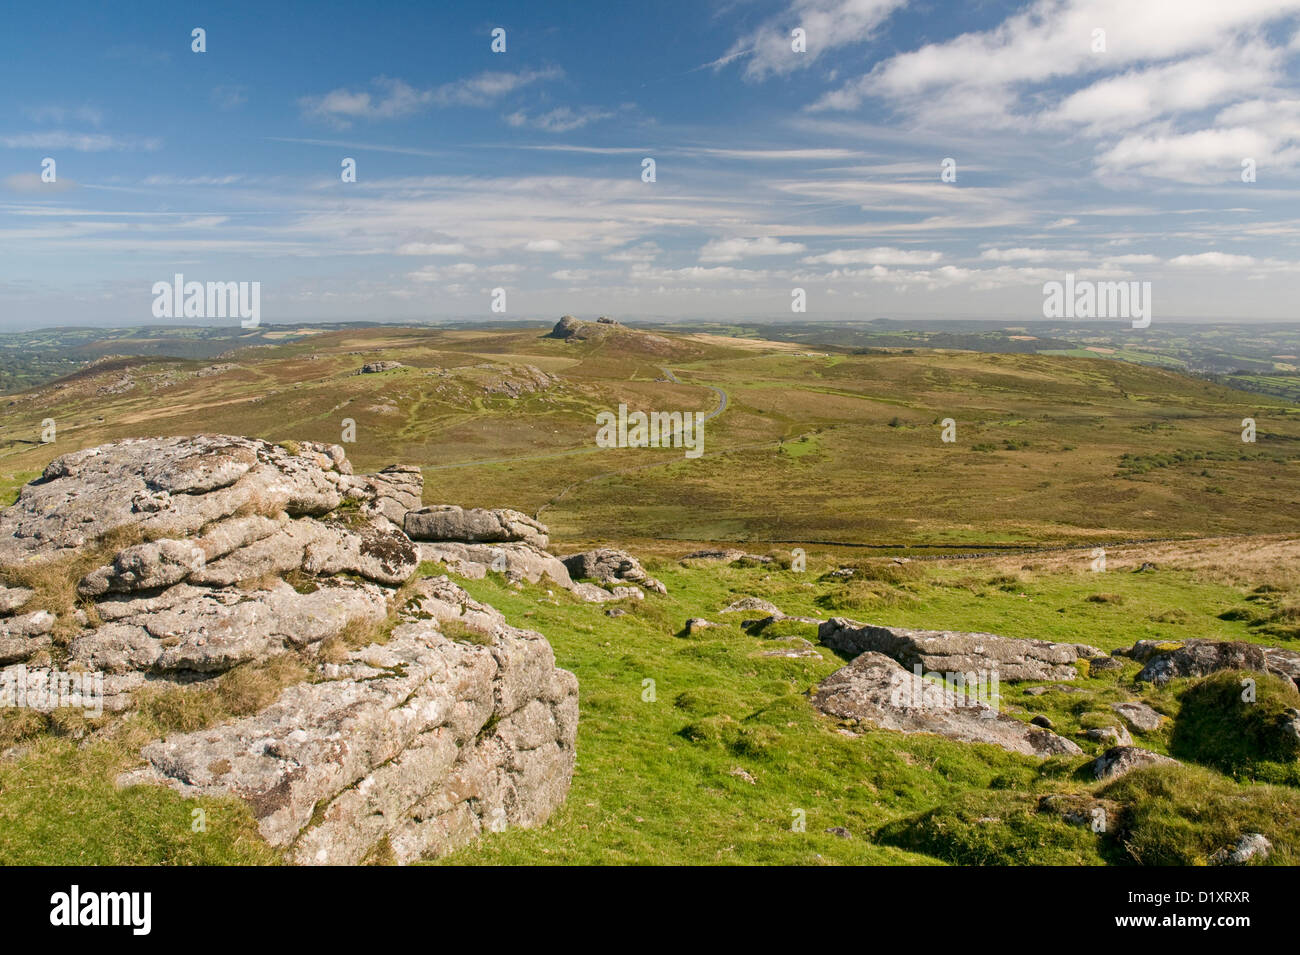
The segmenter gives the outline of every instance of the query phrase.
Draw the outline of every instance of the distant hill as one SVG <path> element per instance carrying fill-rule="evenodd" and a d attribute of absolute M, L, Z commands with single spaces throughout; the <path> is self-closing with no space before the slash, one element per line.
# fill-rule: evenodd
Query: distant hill
<path fill-rule="evenodd" d="M 343 441 L 348 420 L 356 432 L 347 454 L 363 469 L 404 460 L 425 469 L 427 501 L 519 508 L 542 515 L 560 540 L 828 541 L 854 545 L 925 544 L 958 549 L 1005 543 L 1063 543 L 1286 530 L 1300 522 L 1300 410 L 1281 398 L 1247 393 L 1186 375 L 1089 353 L 1058 355 L 887 348 L 811 347 L 763 338 L 651 329 L 588 322 L 560 339 L 551 324 L 439 328 L 360 326 L 289 333 L 201 357 L 114 357 L 6 398 L 0 429 L 0 493 L 35 474 L 56 454 L 122 437 L 221 431 L 281 440 Z M 706 413 L 703 457 L 689 461 L 680 448 L 597 448 L 597 414 L 631 410 Z M 1246 417 L 1257 422 L 1257 441 L 1240 440 Z M 43 422 L 53 419 L 57 440 L 42 444 Z M 956 441 L 941 441 L 944 419 L 953 419 Z M 388 370 L 357 375 L 364 364 Z"/>

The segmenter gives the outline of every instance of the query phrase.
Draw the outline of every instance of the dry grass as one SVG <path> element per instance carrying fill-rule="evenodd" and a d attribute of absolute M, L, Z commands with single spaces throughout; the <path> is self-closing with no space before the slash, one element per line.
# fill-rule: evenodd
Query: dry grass
<path fill-rule="evenodd" d="M 256 713 L 270 705 L 288 687 L 306 680 L 310 674 L 307 666 L 297 654 L 285 653 L 261 662 L 239 666 L 212 680 L 192 686 L 143 689 L 135 693 L 136 714 L 127 730 L 127 737 L 139 737 L 141 742 L 174 732 L 192 732 L 231 719 Z"/>
<path fill-rule="evenodd" d="M 47 611 L 55 615 L 56 623 L 53 635 L 56 643 L 62 644 L 82 628 L 72 616 L 79 607 L 86 613 L 91 626 L 97 625 L 99 620 L 92 601 L 82 598 L 77 591 L 77 585 L 88 573 L 111 562 L 123 549 L 144 542 L 145 538 L 138 524 L 114 529 L 90 546 L 71 555 L 50 560 L 33 561 L 0 569 L 0 579 L 8 586 L 26 587 L 35 593 L 23 607 L 23 612 Z"/>

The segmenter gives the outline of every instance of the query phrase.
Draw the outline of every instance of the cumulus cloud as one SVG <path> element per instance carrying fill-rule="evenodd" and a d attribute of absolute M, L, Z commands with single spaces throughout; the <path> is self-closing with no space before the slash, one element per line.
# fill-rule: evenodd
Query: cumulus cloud
<path fill-rule="evenodd" d="M 1280 134 L 1267 114 L 1233 120 L 1230 110 L 1244 101 L 1262 99 L 1287 81 L 1287 60 L 1300 0 L 1143 0 L 1036 0 L 992 29 L 968 33 L 891 56 L 866 73 L 842 82 L 809 105 L 811 111 L 853 111 L 869 100 L 882 103 L 918 127 L 1015 130 L 1026 133 L 1066 132 L 1097 141 L 1096 168 L 1101 176 L 1135 174 L 1190 181 L 1222 178 L 1228 158 L 1252 157 L 1293 164 L 1300 137 Z M 1093 32 L 1105 30 L 1105 51 L 1093 50 Z M 1224 108 L 1218 119 L 1207 121 L 1206 110 Z"/>

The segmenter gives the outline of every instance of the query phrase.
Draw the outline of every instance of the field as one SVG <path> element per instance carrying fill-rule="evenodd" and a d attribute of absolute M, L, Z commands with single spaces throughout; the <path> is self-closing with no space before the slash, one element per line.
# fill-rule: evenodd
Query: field
<path fill-rule="evenodd" d="M 347 329 L 207 359 L 112 359 L 10 399 L 0 431 L 0 491 L 6 502 L 59 452 L 129 436 L 210 431 L 339 442 L 350 418 L 357 438 L 346 447 L 358 470 L 415 462 L 425 469 L 425 502 L 525 509 L 550 525 L 558 554 L 595 542 L 630 549 L 668 587 L 615 618 L 546 584 L 514 588 L 495 575 L 461 583 L 517 624 L 543 632 L 582 687 L 577 770 L 566 805 L 541 829 L 491 834 L 444 863 L 1199 864 L 1245 831 L 1265 833 L 1284 864 L 1300 844 L 1300 779 L 1295 764 L 1204 741 L 1194 730 L 1217 713 L 1191 681 L 1135 687 L 1136 662 L 1102 673 L 1081 665 L 1071 693 L 1026 694 L 1033 684 L 1003 685 L 1002 708 L 1023 721 L 1042 715 L 1088 754 L 1041 762 L 996 748 L 837 724 L 808 705 L 808 691 L 845 662 L 823 646 L 804 656 L 773 655 L 817 639 L 812 626 L 788 622 L 757 636 L 719 610 L 741 595 L 763 596 L 788 614 L 1126 647 L 1138 640 L 1230 639 L 1292 646 L 1300 635 L 1300 407 L 1176 373 L 1102 358 L 914 349 L 851 351 L 712 335 L 649 334 L 618 328 L 590 342 L 558 341 L 538 329 Z M 85 742 L 86 724 L 5 712 L 0 741 L 0 863 L 274 863 L 243 806 L 111 786 L 145 738 L 215 717 L 158 700 L 109 737 Z M 1108 704 L 1140 697 L 1170 719 L 1136 743 L 1184 762 L 1099 786 L 1082 769 L 1103 747 L 1077 734 L 1118 721 Z M 714 412 L 699 460 L 675 450 L 595 447 L 595 414 L 619 407 Z M 774 562 L 737 567 L 680 559 L 697 545 L 733 542 Z M 1095 833 L 1043 808 L 1042 796 L 1106 806 L 1110 825 Z M 1270 707 L 1296 706 L 1294 690 L 1260 681 Z M 356 375 L 362 364 L 383 359 L 404 367 Z M 698 634 L 683 630 L 692 616 L 719 624 Z M 807 550 L 807 570 L 790 569 L 792 548 Z M 193 809 L 207 810 L 206 832 L 191 831 Z M 1242 442 L 1244 417 L 1256 419 L 1257 441 Z M 54 419 L 57 439 L 41 443 L 42 420 Z M 942 442 L 943 418 L 955 421 L 957 441 Z M 1094 570 L 1094 546 L 1106 547 L 1106 570 Z"/>
<path fill-rule="evenodd" d="M 425 468 L 427 500 L 516 508 L 541 515 L 559 539 L 575 543 L 611 539 L 644 546 L 679 541 L 809 542 L 913 548 L 1102 542 L 1296 529 L 1300 471 L 1300 409 L 1283 398 L 1249 394 L 1184 375 L 1105 359 L 909 349 L 860 354 L 717 336 L 663 336 L 620 329 L 598 342 L 556 341 L 539 328 L 487 331 L 378 328 L 327 332 L 300 341 L 239 351 L 211 366 L 200 360 L 110 360 L 11 399 L 0 431 L 0 489 L 38 470 L 59 451 L 134 435 L 210 431 L 340 442 L 348 419 L 356 423 L 348 454 L 361 469 L 410 462 Z M 705 456 L 691 461 L 678 449 L 597 448 L 595 415 L 625 402 L 630 409 L 713 412 L 720 390 L 727 408 L 705 426 Z M 406 366 L 373 375 L 353 375 L 365 361 L 394 360 Z M 1256 422 L 1256 441 L 1242 442 L 1243 418 Z M 57 427 L 53 444 L 39 442 L 47 418 Z M 956 424 L 955 442 L 940 440 L 947 417 Z"/>
<path fill-rule="evenodd" d="M 565 807 L 542 829 L 492 834 L 444 863 L 854 864 L 871 863 L 1101 864 L 1106 862 L 1199 864 L 1247 825 L 1281 846 L 1300 844 L 1300 780 L 1274 765 L 1270 783 L 1252 782 L 1260 767 L 1203 769 L 1178 738 L 1188 680 L 1139 693 L 1170 719 L 1157 733 L 1135 735 L 1141 746 L 1184 758 L 1186 766 L 1100 787 L 1079 771 L 1102 746 L 1083 741 L 1087 756 L 1042 762 L 991 747 L 842 726 L 812 711 L 806 691 L 844 662 L 823 647 L 811 659 L 762 655 L 811 635 L 797 625 L 758 637 L 716 612 L 740 595 L 762 594 L 791 615 L 843 614 L 887 624 L 997 631 L 1010 636 L 1089 641 L 1107 650 L 1140 640 L 1210 637 L 1272 643 L 1296 638 L 1296 543 L 1282 537 L 1243 543 L 1233 539 L 1124 548 L 1110 552 L 1106 572 L 1093 572 L 1086 553 L 896 563 L 812 550 L 806 572 L 661 560 L 648 563 L 670 593 L 635 605 L 620 619 L 539 584 L 516 590 L 495 576 L 463 585 L 522 624 L 548 634 L 560 664 L 576 673 L 582 686 L 578 769 Z M 182 798 L 150 787 L 114 791 L 110 781 L 140 741 L 181 721 L 192 729 L 194 714 L 157 704 L 111 740 L 77 747 L 72 729 L 3 726 L 24 754 L 0 764 L 0 863 L 220 863 L 273 861 L 242 806 Z M 1081 668 L 1074 693 L 1025 694 L 1033 684 L 1003 685 L 1002 707 L 1022 720 L 1045 714 L 1064 734 L 1116 721 L 1107 704 L 1139 696 L 1130 682 L 1138 664 L 1126 662 L 1122 671 L 1091 675 Z M 1105 799 L 1116 808 L 1109 831 L 1095 834 L 1037 809 L 1041 797 L 1054 794 L 1073 799 Z M 720 625 L 693 637 L 682 634 L 684 620 L 699 615 Z M 826 577 L 826 571 L 844 565 L 858 570 L 850 583 Z M 194 808 L 207 810 L 206 832 L 189 831 Z M 1286 850 L 1273 861 L 1294 862 Z"/>

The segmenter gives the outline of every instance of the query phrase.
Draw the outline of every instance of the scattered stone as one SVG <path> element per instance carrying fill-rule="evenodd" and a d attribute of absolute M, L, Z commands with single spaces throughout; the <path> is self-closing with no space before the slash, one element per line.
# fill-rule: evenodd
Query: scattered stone
<path fill-rule="evenodd" d="M 682 561 L 694 560 L 717 561 L 730 564 L 739 561 L 764 565 L 772 564 L 774 559 L 769 556 L 749 554 L 739 549 L 705 549 L 688 553 L 681 558 Z"/>
<path fill-rule="evenodd" d="M 1111 704 L 1111 708 L 1117 713 L 1136 731 L 1145 733 L 1157 730 L 1164 720 L 1163 716 L 1147 704 L 1140 702 L 1120 702 Z"/>
<path fill-rule="evenodd" d="M 1242 835 L 1236 844 L 1231 848 L 1224 848 L 1217 851 L 1208 860 L 1211 865 L 1244 865 L 1253 860 L 1264 861 L 1271 855 L 1272 843 L 1261 833 L 1247 833 Z"/>
<path fill-rule="evenodd" d="M 821 682 L 812 698 L 813 706 L 830 717 L 869 722 L 883 729 L 912 733 L 932 733 L 963 742 L 991 743 L 1013 752 L 1037 756 L 1065 754 L 1076 755 L 1082 752 L 1076 744 L 1039 727 L 1032 727 L 975 699 L 954 699 L 951 690 L 913 674 L 882 653 L 866 651 Z"/>
<path fill-rule="evenodd" d="M 1083 793 L 1062 793 L 1043 795 L 1038 801 L 1037 812 L 1059 815 L 1067 824 L 1087 827 L 1096 831 L 1109 825 L 1110 820 L 1116 818 L 1120 809 L 1119 805 L 1108 800 L 1098 799 Z"/>
<path fill-rule="evenodd" d="M 0 584 L 0 616 L 14 613 L 36 594 L 33 590 L 21 587 L 7 587 Z"/>
<path fill-rule="evenodd" d="M 1048 680 L 1063 681 L 1076 678 L 1079 672 L 1071 665 L 1084 654 L 1104 655 L 1102 651 L 1085 645 L 1009 638 L 987 633 L 923 630 L 877 626 L 840 618 L 833 618 L 821 625 L 819 635 L 823 644 L 839 652 L 855 655 L 869 651 L 884 653 L 909 669 L 918 664 L 928 672 L 995 672 L 1001 681 Z"/>
<path fill-rule="evenodd" d="M 1029 722 L 1034 725 L 1047 729 L 1053 729 L 1054 725 L 1048 717 L 1040 714 L 1032 718 Z"/>
<path fill-rule="evenodd" d="M 1177 765 L 1177 760 L 1134 746 L 1126 745 L 1111 748 L 1094 760 L 1091 766 L 1094 777 L 1099 780 L 1107 780 L 1116 778 L 1136 769 L 1156 765 Z"/>
<path fill-rule="evenodd" d="M 1094 742 L 1100 742 L 1112 747 L 1119 746 L 1131 746 L 1133 741 L 1127 729 L 1122 726 L 1107 726 L 1087 729 L 1084 733 L 1085 738 Z"/>
<path fill-rule="evenodd" d="M 1027 696 L 1036 697 L 1048 692 L 1049 688 L 1043 686 L 1029 687 L 1024 691 Z"/>
<path fill-rule="evenodd" d="M 1271 673 L 1291 680 L 1300 688 L 1300 651 L 1240 642 L 1193 639 L 1176 642 L 1145 640 L 1139 641 L 1123 654 L 1146 664 L 1135 680 L 1162 685 L 1171 679 L 1206 675 L 1226 669 L 1248 670 Z"/>
<path fill-rule="evenodd" d="M 730 776 L 739 778 L 752 785 L 755 785 L 757 781 L 754 776 L 741 767 L 734 767 L 728 772 Z"/>
<path fill-rule="evenodd" d="M 843 827 L 830 827 L 824 830 L 827 834 L 831 834 L 843 839 L 853 838 L 851 832 L 847 829 Z"/>
<path fill-rule="evenodd" d="M 620 617 L 625 615 L 628 613 L 625 609 L 616 607 L 609 609 L 605 612 L 608 617 Z"/>
<path fill-rule="evenodd" d="M 685 632 L 689 635 L 693 635 L 703 630 L 717 626 L 718 625 L 703 618 L 692 618 L 687 620 L 685 627 Z"/>
<path fill-rule="evenodd" d="M 760 611 L 781 619 L 785 615 L 773 604 L 760 598 L 750 596 L 739 599 L 720 611 L 720 613 L 734 613 L 750 611 Z"/>
<path fill-rule="evenodd" d="M 649 576 L 638 560 L 624 551 L 613 548 L 599 548 L 593 550 L 561 557 L 572 578 L 594 580 L 605 586 L 619 582 L 635 584 L 660 594 L 666 594 L 666 589 L 662 583 Z"/>

